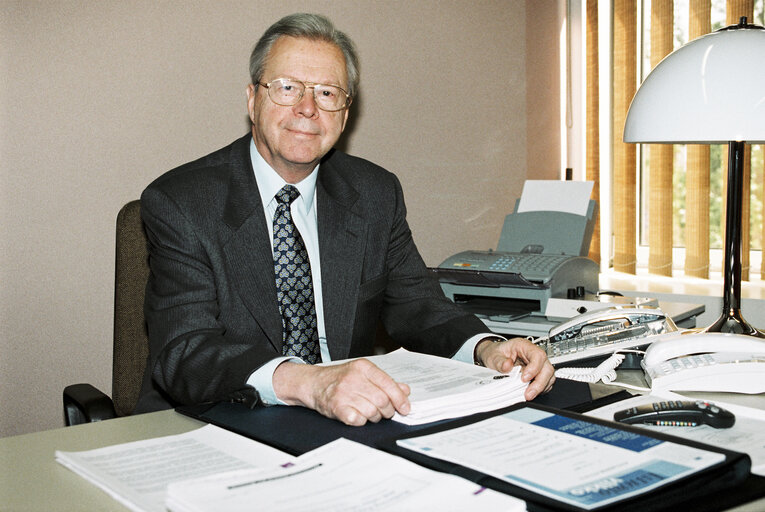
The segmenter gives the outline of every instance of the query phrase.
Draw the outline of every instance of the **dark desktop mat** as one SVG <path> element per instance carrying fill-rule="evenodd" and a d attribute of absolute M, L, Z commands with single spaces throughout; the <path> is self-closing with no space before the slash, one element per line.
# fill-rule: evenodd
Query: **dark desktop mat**
<path fill-rule="evenodd" d="M 362 427 L 353 427 L 325 417 L 307 408 L 278 406 L 266 407 L 260 406 L 250 409 L 241 404 L 223 403 L 178 407 L 176 411 L 199 420 L 215 425 L 267 444 L 293 455 L 299 455 L 342 437 L 374 447 L 382 440 L 415 432 L 436 423 L 412 426 L 406 425 L 390 420 L 383 420 L 378 423 L 369 423 Z M 600 401 L 593 403 L 588 384 L 574 381 L 558 379 L 550 392 L 537 398 L 533 402 L 553 407 L 582 411 L 605 404 Z M 446 423 L 454 420 L 444 420 L 437 423 Z"/>

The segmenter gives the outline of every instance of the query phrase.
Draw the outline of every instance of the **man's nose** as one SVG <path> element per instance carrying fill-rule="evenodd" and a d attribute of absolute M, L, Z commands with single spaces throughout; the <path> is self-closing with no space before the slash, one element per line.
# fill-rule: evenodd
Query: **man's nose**
<path fill-rule="evenodd" d="M 303 95 L 300 100 L 295 106 L 297 113 L 308 118 L 314 117 L 318 112 L 318 108 L 315 101 L 313 88 L 307 87 L 306 88 Z"/>

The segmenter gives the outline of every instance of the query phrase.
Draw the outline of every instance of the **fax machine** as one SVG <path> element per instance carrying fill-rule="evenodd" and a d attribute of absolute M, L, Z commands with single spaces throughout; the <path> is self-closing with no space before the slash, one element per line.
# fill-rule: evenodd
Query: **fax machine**
<path fill-rule="evenodd" d="M 497 249 L 484 251 L 472 250 L 458 253 L 448 258 L 432 271 L 436 274 L 447 297 L 486 320 L 498 317 L 510 319 L 535 313 L 544 313 L 550 298 L 582 297 L 586 294 L 595 294 L 599 288 L 597 263 L 585 257 L 588 252 L 597 213 L 597 203 L 590 199 L 586 216 L 556 211 L 530 211 L 518 212 L 518 202 L 514 212 L 506 216 Z"/>

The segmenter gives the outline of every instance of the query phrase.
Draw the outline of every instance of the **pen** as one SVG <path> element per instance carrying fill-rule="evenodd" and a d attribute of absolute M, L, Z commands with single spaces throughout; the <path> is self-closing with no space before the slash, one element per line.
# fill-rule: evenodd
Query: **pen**
<path fill-rule="evenodd" d="M 295 476 L 320 467 L 324 464 L 318 463 L 314 465 L 291 473 L 274 476 L 252 481 L 245 482 L 228 486 L 227 485 L 227 490 L 232 490 L 243 487 L 262 483 L 281 479 L 290 477 Z"/>

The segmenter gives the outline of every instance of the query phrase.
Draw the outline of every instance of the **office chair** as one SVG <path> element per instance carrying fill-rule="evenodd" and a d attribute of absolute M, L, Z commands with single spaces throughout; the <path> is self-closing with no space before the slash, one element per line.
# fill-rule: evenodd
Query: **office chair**
<path fill-rule="evenodd" d="M 148 339 L 144 317 L 143 306 L 146 284 L 149 275 L 147 241 L 140 215 L 140 200 L 135 200 L 124 205 L 117 215 L 116 226 L 115 292 L 114 303 L 113 360 L 112 391 L 111 398 L 90 384 L 82 383 L 67 386 L 63 392 L 64 415 L 66 426 L 98 421 L 131 414 L 137 402 L 148 354 Z"/>

